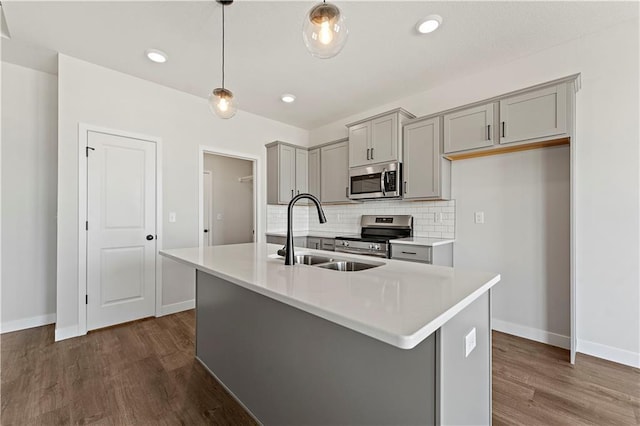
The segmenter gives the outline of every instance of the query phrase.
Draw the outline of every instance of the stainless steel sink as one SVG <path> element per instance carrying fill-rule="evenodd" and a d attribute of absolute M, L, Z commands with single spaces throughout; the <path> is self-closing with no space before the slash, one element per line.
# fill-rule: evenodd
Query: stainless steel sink
<path fill-rule="evenodd" d="M 296 263 L 308 265 L 313 265 L 330 262 L 334 262 L 334 259 L 328 257 L 313 255 L 305 254 L 303 255 L 296 255 L 295 257 Z"/>
<path fill-rule="evenodd" d="M 383 265 L 383 263 L 372 263 L 374 264 L 352 261 L 334 261 L 336 262 L 325 263 L 316 265 L 317 267 L 339 271 L 360 271 L 370 269 L 379 266 Z"/>

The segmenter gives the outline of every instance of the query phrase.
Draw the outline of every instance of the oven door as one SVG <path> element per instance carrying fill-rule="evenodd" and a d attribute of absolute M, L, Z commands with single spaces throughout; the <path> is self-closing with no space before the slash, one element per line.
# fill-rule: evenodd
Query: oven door
<path fill-rule="evenodd" d="M 402 194 L 401 191 L 401 164 L 397 162 L 352 168 L 349 171 L 349 198 L 357 200 L 368 199 L 393 198 L 400 198 Z"/>

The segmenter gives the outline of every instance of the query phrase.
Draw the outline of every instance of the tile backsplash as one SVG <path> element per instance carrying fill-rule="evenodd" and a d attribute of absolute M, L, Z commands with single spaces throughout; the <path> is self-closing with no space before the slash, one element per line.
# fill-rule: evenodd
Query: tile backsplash
<path fill-rule="evenodd" d="M 360 218 L 362 214 L 379 215 L 412 215 L 414 219 L 414 236 L 437 238 L 455 238 L 455 200 L 447 201 L 421 201 L 417 202 L 397 201 L 380 201 L 339 205 L 324 205 L 323 208 L 328 222 L 320 225 L 314 206 L 294 206 L 294 229 L 300 231 L 311 231 L 334 232 L 338 234 L 360 233 Z M 287 206 L 267 205 L 267 232 L 279 232 L 286 231 L 287 211 Z"/>

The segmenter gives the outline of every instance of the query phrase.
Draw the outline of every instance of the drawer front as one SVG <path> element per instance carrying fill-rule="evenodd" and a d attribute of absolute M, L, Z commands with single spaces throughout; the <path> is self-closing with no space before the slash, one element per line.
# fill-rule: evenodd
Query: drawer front
<path fill-rule="evenodd" d="M 432 247 L 421 246 L 405 245 L 396 245 L 392 244 L 391 251 L 391 258 L 393 259 L 406 260 L 425 263 L 432 263 Z"/>
<path fill-rule="evenodd" d="M 314 249 L 321 249 L 321 239 L 319 238 L 308 237 L 307 240 L 307 248 Z"/>
<path fill-rule="evenodd" d="M 278 244 L 284 245 L 286 243 L 286 239 L 285 237 L 277 236 L 267 236 L 267 243 Z"/>
<path fill-rule="evenodd" d="M 323 250 L 334 251 L 335 249 L 335 244 L 334 239 L 322 239 L 321 246 Z"/>

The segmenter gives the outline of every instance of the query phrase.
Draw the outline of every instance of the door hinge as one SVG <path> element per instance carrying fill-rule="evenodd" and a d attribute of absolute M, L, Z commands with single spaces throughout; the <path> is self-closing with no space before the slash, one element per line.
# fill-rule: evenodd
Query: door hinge
<path fill-rule="evenodd" d="M 88 232 L 88 221 L 86 221 L 85 224 L 85 228 Z"/>
<path fill-rule="evenodd" d="M 85 152 L 86 150 L 86 156 L 87 158 L 89 154 L 89 150 L 95 150 L 95 148 L 87 146 Z"/>
<path fill-rule="evenodd" d="M 85 295 L 85 304 L 89 305 L 88 304 L 88 295 Z"/>

